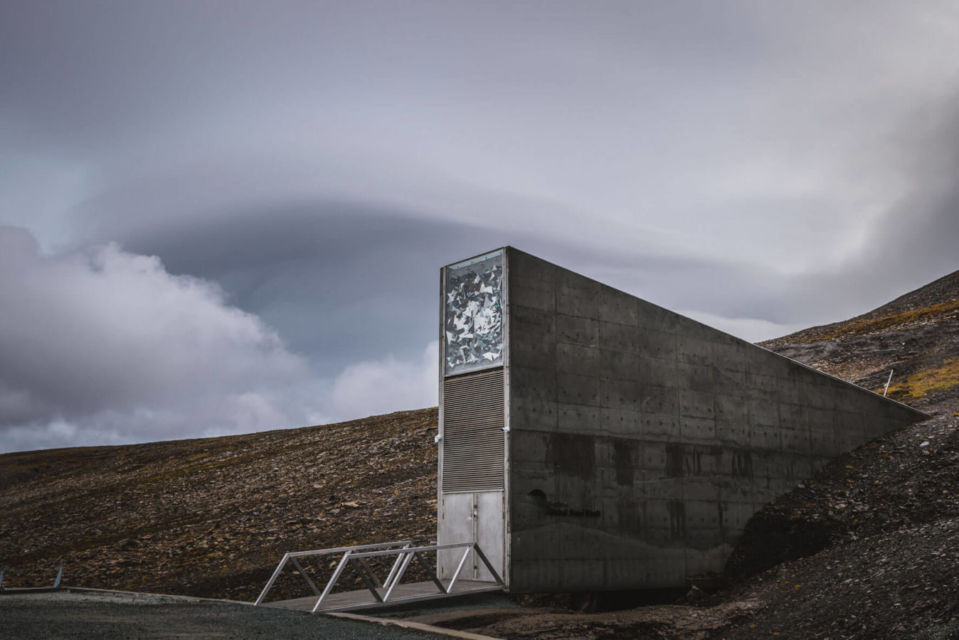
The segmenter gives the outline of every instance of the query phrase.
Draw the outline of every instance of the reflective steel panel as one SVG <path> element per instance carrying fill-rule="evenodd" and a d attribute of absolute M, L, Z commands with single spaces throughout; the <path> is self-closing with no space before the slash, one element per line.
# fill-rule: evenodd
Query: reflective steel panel
<path fill-rule="evenodd" d="M 499 250 L 447 267 L 445 273 L 444 308 L 444 321 L 445 347 L 444 354 L 445 376 L 503 365 L 503 299 L 502 292 L 503 270 L 503 251 Z"/>

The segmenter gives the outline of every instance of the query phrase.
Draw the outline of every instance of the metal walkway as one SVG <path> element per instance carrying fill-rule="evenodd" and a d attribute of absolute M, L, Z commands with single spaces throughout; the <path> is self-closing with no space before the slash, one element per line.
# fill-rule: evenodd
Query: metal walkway
<path fill-rule="evenodd" d="M 409 540 L 318 550 L 291 552 L 285 553 L 253 606 L 268 606 L 316 612 L 343 611 L 396 605 L 404 603 L 503 590 L 503 581 L 478 545 L 474 542 L 440 545 L 413 546 Z M 403 584 L 402 580 L 410 564 L 415 561 L 423 567 L 429 575 L 435 575 L 435 570 L 427 565 L 423 559 L 424 554 L 462 548 L 462 553 L 453 576 L 445 583 L 434 576 L 431 581 Z M 265 603 L 265 598 L 287 564 L 291 563 L 313 592 L 314 596 Z M 300 561 L 300 558 L 340 554 L 340 559 L 324 588 L 320 590 Z M 494 581 L 459 580 L 459 576 L 472 551 L 479 558 L 493 577 Z M 334 593 L 334 589 L 348 567 L 364 582 L 367 589 Z M 386 559 L 395 556 L 384 579 L 380 581 L 374 570 L 374 561 Z"/>

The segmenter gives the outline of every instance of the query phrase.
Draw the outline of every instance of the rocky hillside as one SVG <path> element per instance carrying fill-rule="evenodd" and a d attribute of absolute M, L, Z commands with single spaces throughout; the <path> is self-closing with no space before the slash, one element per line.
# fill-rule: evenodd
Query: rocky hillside
<path fill-rule="evenodd" d="M 249 600 L 254 599 L 284 552 L 402 538 L 435 536 L 436 409 L 423 409 L 326 426 L 218 438 L 164 442 L 129 446 L 65 449 L 6 454 L 0 457 L 0 563 L 7 565 L 6 586 L 33 586 L 52 583 L 58 564 L 64 562 L 64 584 Z"/>
<path fill-rule="evenodd" d="M 891 370 L 893 375 L 889 396 L 924 410 L 946 407 L 954 398 L 959 379 L 959 270 L 921 288 L 904 295 L 870 312 L 846 321 L 812 328 L 766 342 L 762 346 L 841 378 L 881 393 Z"/>
<path fill-rule="evenodd" d="M 834 461 L 812 479 L 754 516 L 728 567 L 720 589 L 709 594 L 694 589 L 683 602 L 606 613 L 572 612 L 534 606 L 444 623 L 511 638 L 959 638 L 959 275 L 958 271 L 862 316 L 768 341 L 763 346 L 881 393 L 890 369 L 895 370 L 889 395 L 934 415 L 933 420 L 886 436 Z M 49 583 L 62 559 L 68 584 L 253 600 L 283 551 L 415 536 L 427 540 L 435 532 L 435 408 L 326 426 L 222 438 L 128 446 L 15 453 L 0 455 L 0 561 L 9 566 L 6 584 L 24 585 Z M 281 592 L 294 586 L 290 581 L 278 585 Z M 602 597 L 584 601 L 602 607 Z"/>

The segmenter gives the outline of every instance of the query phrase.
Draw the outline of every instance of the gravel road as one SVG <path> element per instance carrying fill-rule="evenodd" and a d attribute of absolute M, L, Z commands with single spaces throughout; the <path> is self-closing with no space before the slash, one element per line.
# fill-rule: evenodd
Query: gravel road
<path fill-rule="evenodd" d="M 330 638 L 352 640 L 427 640 L 444 636 L 270 608 L 256 608 L 247 605 L 143 594 L 61 591 L 49 593 L 7 594 L 0 596 L 0 638 L 7 640 L 32 639 L 63 639 L 78 640 L 224 638 L 243 640 L 302 639 Z"/>

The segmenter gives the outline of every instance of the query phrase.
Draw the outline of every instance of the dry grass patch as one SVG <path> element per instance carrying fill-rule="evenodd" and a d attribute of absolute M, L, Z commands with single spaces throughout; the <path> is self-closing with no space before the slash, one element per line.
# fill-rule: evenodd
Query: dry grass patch
<path fill-rule="evenodd" d="M 889 394 L 897 397 L 917 400 L 924 397 L 928 392 L 947 390 L 959 385 L 959 356 L 945 361 L 942 367 L 921 371 L 908 377 L 900 383 L 890 386 Z"/>

